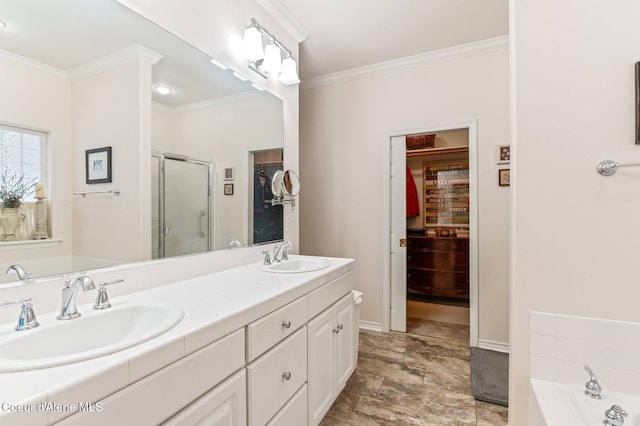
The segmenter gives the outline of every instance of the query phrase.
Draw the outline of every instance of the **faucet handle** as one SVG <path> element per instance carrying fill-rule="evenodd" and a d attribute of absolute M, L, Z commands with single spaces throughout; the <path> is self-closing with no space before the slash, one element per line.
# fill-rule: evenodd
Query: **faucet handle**
<path fill-rule="evenodd" d="M 112 306 L 109 301 L 109 297 L 105 286 L 122 282 L 125 280 L 123 279 L 118 279 L 113 281 L 100 283 L 97 296 L 93 308 L 95 310 L 101 310 L 110 308 Z"/>
<path fill-rule="evenodd" d="M 628 413 L 624 410 L 618 405 L 613 405 L 611 408 L 605 411 L 605 419 L 603 423 L 608 426 L 622 426 L 624 423 L 624 417 L 628 417 Z"/>
<path fill-rule="evenodd" d="M 264 250 L 266 251 L 262 251 L 262 255 L 263 253 L 264 255 L 263 265 L 271 265 L 271 260 L 269 254 L 269 250 Z"/>
<path fill-rule="evenodd" d="M 288 249 L 290 249 L 295 247 L 295 245 L 290 241 L 285 241 L 283 244 L 281 258 L 283 260 L 288 260 L 287 248 Z"/>
<path fill-rule="evenodd" d="M 590 380 L 585 383 L 586 388 L 584 394 L 594 399 L 601 399 L 601 393 L 602 389 L 599 383 L 597 378 L 589 366 L 585 364 L 584 368 L 588 372 L 590 376 Z"/>
<path fill-rule="evenodd" d="M 13 302 L 0 302 L 0 309 L 16 304 L 21 304 L 21 310 L 18 322 L 15 328 L 16 331 L 21 331 L 35 328 L 39 326 L 39 324 L 36 318 L 31 301 L 31 297 L 27 297 Z"/>

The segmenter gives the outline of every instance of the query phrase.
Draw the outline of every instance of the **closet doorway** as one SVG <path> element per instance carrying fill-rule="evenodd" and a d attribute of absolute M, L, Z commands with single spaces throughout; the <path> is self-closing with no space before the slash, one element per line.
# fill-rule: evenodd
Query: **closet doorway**
<path fill-rule="evenodd" d="M 475 122 L 460 126 L 448 126 L 408 132 L 390 138 L 390 240 L 390 302 L 389 329 L 477 345 L 477 188 L 475 151 Z"/>
<path fill-rule="evenodd" d="M 284 235 L 283 218 L 283 205 L 273 206 L 271 202 L 274 197 L 271 188 L 272 178 L 276 171 L 283 169 L 283 148 L 274 148 L 272 149 L 249 151 L 248 155 L 250 175 L 248 180 L 251 184 L 248 191 L 250 208 L 249 213 L 249 244 L 257 244 L 282 240 Z"/>

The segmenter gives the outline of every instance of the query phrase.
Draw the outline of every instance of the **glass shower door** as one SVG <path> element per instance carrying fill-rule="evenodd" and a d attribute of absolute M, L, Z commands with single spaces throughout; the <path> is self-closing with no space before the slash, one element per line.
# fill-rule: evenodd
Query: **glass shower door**
<path fill-rule="evenodd" d="M 161 235 L 164 240 L 162 258 L 209 251 L 210 247 L 210 211 L 209 184 L 210 164 L 201 162 L 164 157 L 164 182 L 163 211 L 164 227 Z"/>

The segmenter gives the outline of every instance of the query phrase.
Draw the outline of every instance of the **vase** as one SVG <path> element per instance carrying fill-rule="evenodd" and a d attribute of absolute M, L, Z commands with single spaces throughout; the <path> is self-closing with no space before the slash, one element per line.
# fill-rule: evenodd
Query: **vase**
<path fill-rule="evenodd" d="M 19 208 L 8 208 L 4 207 L 0 215 L 0 225 L 3 229 L 4 233 L 4 241 L 12 241 L 16 240 L 16 233 L 18 229 L 25 217 L 25 215 L 21 213 Z"/>

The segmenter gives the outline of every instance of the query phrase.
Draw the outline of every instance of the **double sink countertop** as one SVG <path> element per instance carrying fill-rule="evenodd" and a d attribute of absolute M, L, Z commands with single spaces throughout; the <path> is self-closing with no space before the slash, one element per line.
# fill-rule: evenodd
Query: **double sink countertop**
<path fill-rule="evenodd" d="M 272 312 L 298 298 L 353 270 L 356 264 L 352 259 L 330 258 L 315 258 L 329 260 L 330 266 L 324 269 L 305 273 L 280 274 L 262 271 L 258 262 L 112 298 L 112 307 L 131 303 L 168 302 L 180 306 L 184 312 L 182 320 L 174 327 L 159 336 L 140 344 L 112 354 L 84 361 L 49 368 L 0 374 L 0 424 L 43 425 L 54 423 L 77 412 L 78 405 L 96 402 Z M 15 322 L 0 325 L 0 340 L 15 336 Z M 40 327 L 59 322 L 56 318 L 58 311 L 38 316 Z M 78 305 L 78 313 L 91 313 L 93 304 Z M 83 316 L 69 321 L 83 321 Z M 304 256 L 291 256 L 291 259 L 308 257 Z M 30 329 L 18 333 L 30 333 Z"/>

